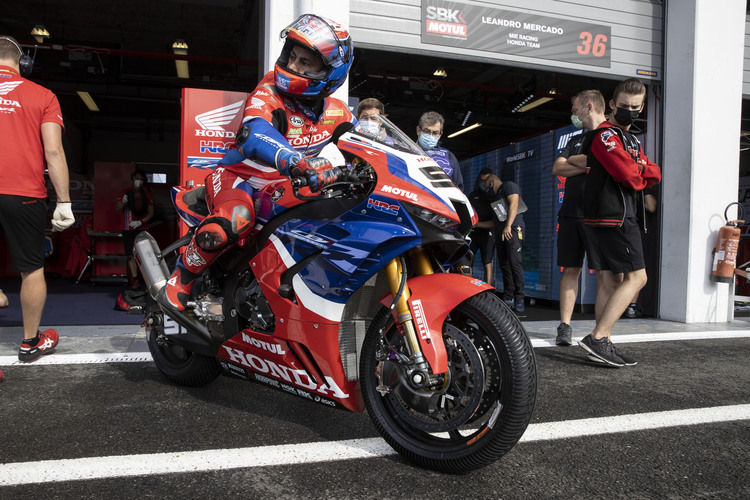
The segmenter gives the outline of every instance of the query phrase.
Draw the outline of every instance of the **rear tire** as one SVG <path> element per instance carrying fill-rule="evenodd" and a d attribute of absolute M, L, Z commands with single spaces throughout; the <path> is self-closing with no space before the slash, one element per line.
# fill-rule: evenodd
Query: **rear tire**
<path fill-rule="evenodd" d="M 219 365 L 215 358 L 197 354 L 173 343 L 168 336 L 161 334 L 160 328 L 147 328 L 147 342 L 154 361 L 158 369 L 168 378 L 179 385 L 190 387 L 201 387 L 215 380 L 220 374 Z"/>
<path fill-rule="evenodd" d="M 401 398 L 397 386 L 406 382 L 395 380 L 393 367 L 406 351 L 403 339 L 398 333 L 391 314 L 383 307 L 369 328 L 363 344 L 360 365 L 360 379 L 363 397 L 369 416 L 384 439 L 400 454 L 423 467 L 447 473 L 464 473 L 489 465 L 504 455 L 518 442 L 530 421 L 535 403 L 537 387 L 536 364 L 531 343 L 522 325 L 511 309 L 492 293 L 484 292 L 459 304 L 449 315 L 444 324 L 443 337 L 448 355 L 449 371 L 442 379 L 445 383 L 434 390 L 434 399 Z"/>

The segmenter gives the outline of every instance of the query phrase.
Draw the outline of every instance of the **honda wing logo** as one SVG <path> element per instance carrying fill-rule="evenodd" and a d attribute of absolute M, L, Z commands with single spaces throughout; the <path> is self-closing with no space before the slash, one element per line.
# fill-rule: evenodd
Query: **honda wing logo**
<path fill-rule="evenodd" d="M 236 133 L 227 131 L 223 127 L 230 124 L 234 119 L 238 112 L 243 107 L 245 100 L 240 101 L 221 108 L 216 109 L 200 114 L 195 117 L 196 122 L 202 127 L 202 130 L 196 129 L 196 136 L 225 137 L 234 137 Z"/>
<path fill-rule="evenodd" d="M 13 90 L 19 85 L 24 82 L 22 81 L 14 81 L 10 82 L 0 83 L 0 95 L 6 95 Z"/>

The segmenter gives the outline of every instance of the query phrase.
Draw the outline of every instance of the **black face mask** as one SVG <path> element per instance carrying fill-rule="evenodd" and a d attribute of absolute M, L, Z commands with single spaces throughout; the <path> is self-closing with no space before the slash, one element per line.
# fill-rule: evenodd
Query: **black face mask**
<path fill-rule="evenodd" d="M 630 126 L 638 116 L 640 114 L 640 110 L 629 110 L 622 108 L 617 107 L 614 116 L 615 120 L 620 124 L 624 126 Z"/>

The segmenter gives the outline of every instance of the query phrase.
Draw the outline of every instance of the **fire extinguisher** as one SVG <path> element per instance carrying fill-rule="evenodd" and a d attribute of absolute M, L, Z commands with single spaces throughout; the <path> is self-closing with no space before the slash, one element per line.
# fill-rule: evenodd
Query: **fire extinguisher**
<path fill-rule="evenodd" d="M 714 282 L 732 283 L 734 280 L 734 271 L 739 244 L 741 231 L 738 226 L 746 221 L 742 220 L 728 220 L 727 215 L 729 208 L 733 205 L 738 205 L 738 215 L 744 219 L 744 208 L 739 202 L 732 202 L 726 208 L 724 214 L 726 225 L 720 228 L 716 247 L 714 255 L 711 278 Z"/>

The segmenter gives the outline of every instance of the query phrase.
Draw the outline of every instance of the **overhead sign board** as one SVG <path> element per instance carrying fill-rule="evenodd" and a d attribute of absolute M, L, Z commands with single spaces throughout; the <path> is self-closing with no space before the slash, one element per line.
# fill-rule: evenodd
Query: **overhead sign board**
<path fill-rule="evenodd" d="M 449 2 L 434 0 L 422 0 L 421 39 L 422 43 L 513 55 L 609 68 L 611 64 L 611 26 L 594 24 L 518 11 L 503 10 L 457 2 Z"/>

